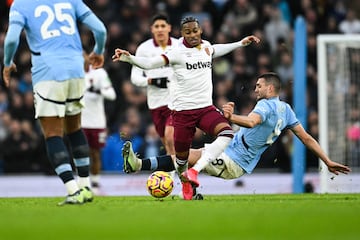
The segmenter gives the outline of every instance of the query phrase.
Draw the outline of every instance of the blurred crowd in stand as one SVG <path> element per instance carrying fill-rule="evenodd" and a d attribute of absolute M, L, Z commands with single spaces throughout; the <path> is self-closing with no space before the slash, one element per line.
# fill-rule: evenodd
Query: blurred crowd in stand
<path fill-rule="evenodd" d="M 334 0 L 193 0 L 129 0 L 125 1 L 105 0 L 84 0 L 88 5 L 106 25 L 108 32 L 106 59 L 104 67 L 107 71 L 117 94 L 116 101 L 104 103 L 107 115 L 108 133 L 106 145 L 103 151 L 103 171 L 112 171 L 121 172 L 122 168 L 121 150 L 124 140 L 131 139 L 135 150 L 143 157 L 157 155 L 165 152 L 153 126 L 146 103 L 146 88 L 135 87 L 129 80 L 131 68 L 131 64 L 111 62 L 111 57 L 116 47 L 127 49 L 134 54 L 138 45 L 150 36 L 149 27 L 151 18 L 155 13 L 164 12 L 169 15 L 172 26 L 172 37 L 180 37 L 179 25 L 182 17 L 192 15 L 199 20 L 203 29 L 203 38 L 213 43 L 223 43 L 237 41 L 250 34 L 258 36 L 262 42 L 245 48 L 240 48 L 230 54 L 215 60 L 213 65 L 214 93 L 214 104 L 221 107 L 224 102 L 231 101 L 235 102 L 238 113 L 247 114 L 256 101 L 252 93 L 257 75 L 269 71 L 275 71 L 281 76 L 283 87 L 281 98 L 291 104 L 293 87 L 293 59 L 292 52 L 294 40 L 294 21 L 300 15 L 305 19 L 307 26 L 307 88 L 308 130 L 317 140 L 318 134 L 317 69 L 316 35 L 325 33 L 340 34 L 360 33 L 359 6 L 356 1 Z M 30 70 L 30 52 L 25 41 L 21 41 L 16 58 L 18 72 L 13 75 L 10 88 L 5 88 L 2 80 L 0 87 L 0 171 L 7 173 L 33 172 L 52 174 L 47 161 L 43 139 L 37 122 L 34 118 L 33 99 Z M 292 146 L 291 134 L 285 133 L 262 157 L 259 168 L 273 168 L 283 172 L 290 172 L 290 154 Z M 9 6 L 12 0 L 0 0 L 0 57 L 2 66 L 4 40 L 7 27 Z M 90 52 L 93 40 L 91 33 L 87 30 L 80 28 L 85 51 Z M 213 139 L 198 131 L 192 146 L 199 147 Z M 318 167 L 318 161 L 311 153 L 307 152 L 307 169 Z"/>

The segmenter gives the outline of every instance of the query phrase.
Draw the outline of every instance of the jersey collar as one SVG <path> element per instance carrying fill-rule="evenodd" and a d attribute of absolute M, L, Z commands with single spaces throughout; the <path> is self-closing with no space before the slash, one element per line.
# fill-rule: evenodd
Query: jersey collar
<path fill-rule="evenodd" d="M 170 36 L 167 43 L 167 46 L 170 46 L 172 43 Z M 154 38 L 153 39 L 153 44 L 157 47 L 161 46 L 156 42 Z"/>

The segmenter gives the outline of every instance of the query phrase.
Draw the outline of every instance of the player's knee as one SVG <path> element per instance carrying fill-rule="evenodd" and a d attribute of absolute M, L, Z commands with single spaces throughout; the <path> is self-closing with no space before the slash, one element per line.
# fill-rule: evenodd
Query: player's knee
<path fill-rule="evenodd" d="M 175 147 L 176 155 L 180 155 L 178 154 L 184 155 L 188 155 L 190 147 L 190 143 L 188 142 L 181 142 L 175 141 Z"/>

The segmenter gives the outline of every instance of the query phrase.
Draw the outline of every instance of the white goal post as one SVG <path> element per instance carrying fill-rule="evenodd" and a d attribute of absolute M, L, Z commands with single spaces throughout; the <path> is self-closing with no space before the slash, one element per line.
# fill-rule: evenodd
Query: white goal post
<path fill-rule="evenodd" d="M 352 174 L 359 174 L 360 160 L 360 139 L 356 140 L 349 137 L 349 129 L 352 125 L 356 125 L 360 120 L 357 114 L 360 113 L 360 35 L 328 34 L 317 36 L 317 53 L 318 75 L 318 99 L 319 121 L 319 143 L 332 160 L 344 164 L 349 165 L 353 170 Z M 343 187 L 343 185 L 360 184 L 351 181 L 348 177 L 342 184 L 337 186 L 337 191 L 332 188 L 334 178 L 329 173 L 325 165 L 321 160 L 319 164 L 320 170 L 320 193 L 337 192 L 345 192 L 350 191 L 355 188 L 350 186 Z"/>

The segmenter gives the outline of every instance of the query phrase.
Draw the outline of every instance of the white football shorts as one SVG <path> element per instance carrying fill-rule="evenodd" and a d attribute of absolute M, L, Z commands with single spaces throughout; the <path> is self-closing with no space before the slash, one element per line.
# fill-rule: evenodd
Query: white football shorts
<path fill-rule="evenodd" d="M 34 98 L 35 114 L 35 118 L 42 117 L 51 117 L 56 116 L 61 117 L 74 115 L 79 114 L 84 106 L 84 101 L 83 97 L 85 89 L 85 82 L 83 78 L 78 78 L 74 79 L 70 79 L 65 81 L 57 81 L 51 80 L 38 82 L 34 87 Z"/>
<path fill-rule="evenodd" d="M 245 174 L 245 171 L 236 163 L 226 154 L 223 152 L 217 159 L 210 163 L 204 168 L 204 172 L 205 172 L 209 175 L 225 179 L 235 179 L 240 177 Z"/>

